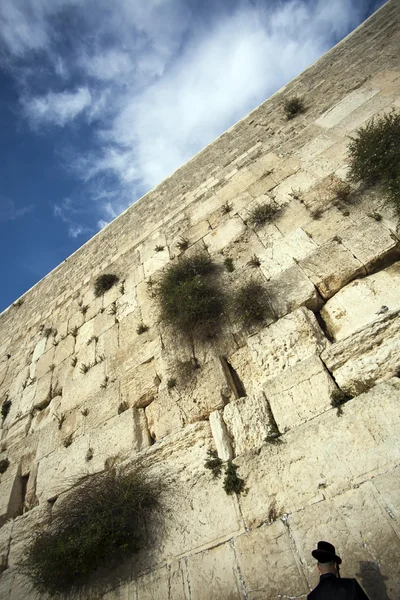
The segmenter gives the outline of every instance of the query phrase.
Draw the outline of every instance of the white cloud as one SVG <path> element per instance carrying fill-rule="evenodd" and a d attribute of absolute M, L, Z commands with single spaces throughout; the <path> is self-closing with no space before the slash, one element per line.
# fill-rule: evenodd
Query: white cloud
<path fill-rule="evenodd" d="M 0 222 L 4 222 L 11 221 L 15 220 L 33 212 L 35 207 L 32 205 L 26 205 L 18 208 L 15 203 L 11 198 L 0 195 Z"/>
<path fill-rule="evenodd" d="M 92 150 L 81 154 L 78 146 L 73 160 L 69 154 L 68 163 L 84 181 L 85 189 L 97 208 L 95 218 L 99 227 L 104 226 L 141 193 L 158 183 L 255 106 L 314 61 L 329 48 L 334 37 L 340 36 L 358 24 L 362 17 L 365 0 L 289 0 L 268 3 L 243 0 L 223 0 L 219 3 L 204 3 L 210 14 L 203 15 L 198 3 L 180 0 L 114 0 L 111 10 L 109 0 L 0 0 L 0 39 L 10 58 L 18 63 L 13 72 L 20 81 L 24 114 L 35 128 L 42 123 L 64 127 L 79 117 L 92 127 Z M 83 232 L 69 206 L 64 206 L 62 214 L 72 237 Z M 37 61 L 38 51 L 44 74 L 41 80 L 38 75 Z M 73 130 L 79 133 L 79 120 Z M 75 17 L 64 21 L 64 14 Z"/>
<path fill-rule="evenodd" d="M 92 99 L 90 91 L 85 87 L 69 92 L 67 91 L 58 93 L 50 92 L 44 96 L 27 99 L 23 99 L 22 101 L 26 115 L 31 121 L 34 126 L 43 123 L 51 123 L 59 126 L 63 126 L 68 122 L 74 119 L 87 108 L 91 105 Z"/>

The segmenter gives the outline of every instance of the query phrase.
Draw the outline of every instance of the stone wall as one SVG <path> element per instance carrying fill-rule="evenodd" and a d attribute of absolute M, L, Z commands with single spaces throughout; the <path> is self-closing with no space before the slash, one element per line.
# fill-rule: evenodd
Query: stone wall
<path fill-rule="evenodd" d="M 400 363 L 400 266 L 398 217 L 378 192 L 359 189 L 350 202 L 338 202 L 336 189 L 346 176 L 348 136 L 371 117 L 400 107 L 400 3 L 391 0 L 361 27 L 110 224 L 0 316 L 0 399 L 10 398 L 11 408 L 1 427 L 1 459 L 8 458 L 10 465 L 0 477 L 0 597 L 15 600 L 32 597 L 17 564 L 34 531 L 81 476 L 101 471 L 109 457 L 130 465 L 140 459 L 149 471 L 167 479 L 174 491 L 162 538 L 148 554 L 131 562 L 132 577 L 118 588 L 105 576 L 92 584 L 96 598 L 130 600 L 271 599 L 305 597 L 318 578 L 310 551 L 319 539 L 332 540 L 344 560 L 342 575 L 357 576 L 372 600 L 400 600 L 400 380 L 397 376 Z M 256 279 L 268 288 L 273 319 L 249 331 L 228 321 L 219 340 L 189 348 L 160 319 L 154 286 L 164 267 L 184 254 L 177 244 L 182 237 L 188 240 L 187 254 L 201 250 L 210 254 L 220 266 L 225 288 L 232 293 L 242 281 Z M 247 486 L 244 494 L 228 496 L 204 465 L 208 449 L 216 449 L 223 461 L 233 457 Z M 275 202 L 282 209 L 273 223 L 255 229 L 248 222 L 249 213 L 256 204 Z M 307 111 L 287 122 L 282 109 L 284 97 L 303 94 Z M 103 272 L 117 273 L 121 281 L 98 299 L 93 293 L 93 280 Z M 199 364 L 188 382 L 179 377 L 179 365 L 194 356 Z M 351 397 L 340 416 L 330 402 L 338 389 Z M 234 272 L 223 271 L 224 259 L 233 258 Z M 177 387 L 168 387 L 169 378 L 177 378 Z M 140 323 L 149 329 L 138 335 Z M 256 255 L 260 266 L 250 265 Z"/>

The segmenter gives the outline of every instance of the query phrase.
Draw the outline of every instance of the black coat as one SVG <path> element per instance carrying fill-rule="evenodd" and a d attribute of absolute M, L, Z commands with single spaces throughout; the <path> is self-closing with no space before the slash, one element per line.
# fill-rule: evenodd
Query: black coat
<path fill-rule="evenodd" d="M 367 596 L 361 587 L 355 579 L 337 578 L 332 574 L 329 573 L 321 575 L 319 583 L 313 591 L 307 596 L 308 600 L 368 600 Z"/>

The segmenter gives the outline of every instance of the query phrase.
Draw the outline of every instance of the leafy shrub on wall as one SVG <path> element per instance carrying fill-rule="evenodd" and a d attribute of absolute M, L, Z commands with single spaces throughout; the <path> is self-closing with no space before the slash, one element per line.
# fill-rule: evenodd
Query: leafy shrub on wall
<path fill-rule="evenodd" d="M 146 523 L 157 515 L 159 506 L 160 484 L 149 479 L 140 471 L 128 471 L 111 468 L 105 471 L 86 478 L 61 501 L 51 522 L 43 527 L 35 536 L 26 553 L 22 568 L 38 592 L 53 595 L 74 592 L 87 582 L 88 576 L 98 569 L 111 569 L 127 557 L 136 553 L 145 548 L 147 544 L 147 532 Z"/>

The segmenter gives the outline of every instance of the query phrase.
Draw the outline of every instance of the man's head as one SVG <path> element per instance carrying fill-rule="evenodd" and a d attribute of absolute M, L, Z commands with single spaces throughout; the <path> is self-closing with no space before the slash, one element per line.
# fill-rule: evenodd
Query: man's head
<path fill-rule="evenodd" d="M 334 574 L 336 577 L 338 573 L 338 566 L 336 562 L 335 561 L 331 561 L 329 562 L 324 563 L 318 562 L 317 565 L 318 569 L 321 575 L 323 574 L 330 573 Z"/>
<path fill-rule="evenodd" d="M 338 577 L 339 571 L 339 566 L 342 562 L 340 557 L 336 555 L 335 547 L 328 542 L 324 541 L 320 541 L 317 545 L 317 549 L 313 550 L 312 553 L 313 557 L 319 562 L 317 564 L 320 574 L 331 573 Z"/>

